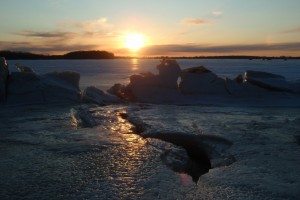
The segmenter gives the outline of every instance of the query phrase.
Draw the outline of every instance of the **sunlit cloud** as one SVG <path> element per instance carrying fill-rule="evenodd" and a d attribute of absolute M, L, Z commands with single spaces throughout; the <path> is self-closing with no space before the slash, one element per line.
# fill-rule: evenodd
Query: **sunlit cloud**
<path fill-rule="evenodd" d="M 181 22 L 181 23 L 191 25 L 202 25 L 211 23 L 211 21 L 199 18 L 185 18 L 187 19 L 183 19 Z"/>
<path fill-rule="evenodd" d="M 103 17 L 98 19 L 87 21 L 78 21 L 72 20 L 62 21 L 58 23 L 58 29 L 64 31 L 68 32 L 69 31 L 76 32 L 78 35 L 83 36 L 87 36 L 104 37 L 113 35 L 112 32 L 113 34 L 112 28 L 113 30 L 114 25 L 108 22 L 107 18 Z"/>
<path fill-rule="evenodd" d="M 85 30 L 91 30 L 108 29 L 113 28 L 113 25 L 109 23 L 108 22 L 107 18 L 99 18 L 99 19 L 82 22 L 79 22 L 75 23 L 76 26 Z"/>
<path fill-rule="evenodd" d="M 63 53 L 64 51 L 87 50 L 91 50 L 98 49 L 102 46 L 108 46 L 113 43 L 113 40 L 118 37 L 118 34 L 113 31 L 113 25 L 109 23 L 106 18 L 99 18 L 99 19 L 87 21 L 65 21 L 58 23 L 57 27 L 50 31 L 24 30 L 17 32 L 15 32 L 12 34 L 18 36 L 17 40 L 11 41 L 6 41 L 0 42 L 0 49 L 14 50 L 23 51 L 29 51 L 39 53 L 44 53 L 42 52 L 51 53 Z M 15 41 L 26 41 L 26 43 L 19 43 Z M 111 50 L 106 47 L 105 50 Z"/>
<path fill-rule="evenodd" d="M 117 37 L 117 34 L 113 32 L 97 31 L 84 31 L 86 32 L 82 32 L 80 35 L 80 37 L 90 37 L 90 39 L 95 38 L 99 39 L 108 38 L 113 38 Z"/>
<path fill-rule="evenodd" d="M 222 16 L 224 14 L 220 11 L 212 11 L 212 15 L 216 17 Z"/>

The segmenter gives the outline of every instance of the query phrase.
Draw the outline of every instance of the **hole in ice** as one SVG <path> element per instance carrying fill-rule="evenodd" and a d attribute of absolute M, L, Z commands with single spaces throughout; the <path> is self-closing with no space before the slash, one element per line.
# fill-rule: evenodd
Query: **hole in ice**
<path fill-rule="evenodd" d="M 296 135 L 294 136 L 296 140 L 296 141 L 298 144 L 299 146 L 300 144 L 300 135 Z"/>
<path fill-rule="evenodd" d="M 209 160 L 207 156 L 202 157 L 200 158 L 190 157 L 190 152 L 188 152 L 184 149 L 168 149 L 163 152 L 160 156 L 162 161 L 167 167 L 176 172 L 182 174 L 182 173 L 187 174 L 191 177 L 194 182 L 197 183 L 200 176 L 208 172 L 211 167 L 210 161 Z"/>
<path fill-rule="evenodd" d="M 176 172 L 189 174 L 192 178 L 194 182 L 198 183 L 197 182 L 200 176 L 208 172 L 211 167 L 211 162 L 209 156 L 204 148 L 199 141 L 197 135 L 184 134 L 180 133 L 149 133 L 146 137 L 159 139 L 164 141 L 169 142 L 184 149 L 170 150 L 166 150 L 161 156 L 162 161 L 171 169 Z"/>

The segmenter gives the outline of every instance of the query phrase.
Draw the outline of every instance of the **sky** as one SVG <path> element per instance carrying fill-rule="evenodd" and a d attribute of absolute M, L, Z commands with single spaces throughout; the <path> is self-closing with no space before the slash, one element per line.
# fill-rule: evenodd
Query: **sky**
<path fill-rule="evenodd" d="M 285 56 L 300 56 L 300 0 L 216 0 L 212 1 L 196 0 L 109 0 L 105 1 L 97 0 L 0 0 L 0 50 L 23 51 L 46 54 L 63 54 L 67 52 L 81 50 L 104 50 L 112 52 L 117 56 L 196 56 L 229 55 Z M 140 48 L 131 49 L 126 43 L 127 38 L 137 33 L 144 40 Z"/>

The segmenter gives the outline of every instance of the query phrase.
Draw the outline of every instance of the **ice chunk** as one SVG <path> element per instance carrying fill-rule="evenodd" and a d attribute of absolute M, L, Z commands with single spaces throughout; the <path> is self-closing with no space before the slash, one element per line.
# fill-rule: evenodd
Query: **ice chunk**
<path fill-rule="evenodd" d="M 46 74 L 42 76 L 41 77 L 41 82 L 43 86 L 43 90 L 45 97 L 46 102 L 79 102 L 81 97 L 79 87 L 80 74 L 76 72 L 69 71 L 66 71 L 62 72 L 55 72 Z"/>
<path fill-rule="evenodd" d="M 219 77 L 215 74 L 209 70 L 202 66 L 198 67 L 189 68 L 184 70 L 183 70 L 180 76 L 181 77 L 181 81 L 179 85 L 180 91 L 184 94 L 220 94 L 227 95 L 228 93 L 225 86 L 225 80 Z"/>
<path fill-rule="evenodd" d="M 19 72 L 29 73 L 33 73 L 35 71 L 31 68 L 26 66 L 22 66 L 18 64 L 15 64 L 16 68 Z"/>
<path fill-rule="evenodd" d="M 0 102 L 5 100 L 7 91 L 6 92 L 7 85 L 8 73 L 9 75 L 8 67 L 7 63 L 4 57 L 1 57 L 0 60 Z"/>
<path fill-rule="evenodd" d="M 300 94 L 300 78 L 299 80 L 289 83 L 289 86 L 292 88 L 293 92 Z"/>
<path fill-rule="evenodd" d="M 119 101 L 117 97 L 115 96 L 110 95 L 105 93 L 101 90 L 93 86 L 89 86 L 83 91 L 82 96 L 82 101 L 85 102 L 89 102 L 98 104 L 103 105 L 104 105 L 107 103 L 115 103 Z"/>
<path fill-rule="evenodd" d="M 157 65 L 157 68 L 159 72 L 158 79 L 158 85 L 162 87 L 171 88 L 177 89 L 177 81 L 179 76 L 181 72 L 180 66 L 178 64 L 175 60 L 163 59 L 159 65 Z"/>
<path fill-rule="evenodd" d="M 80 78 L 80 74 L 76 72 L 70 71 L 64 71 L 60 72 L 52 72 L 45 74 L 48 76 L 55 77 L 59 79 L 61 79 L 67 82 L 79 90 L 79 84 Z"/>
<path fill-rule="evenodd" d="M 154 103 L 169 102 L 175 101 L 179 96 L 180 94 L 178 90 L 177 81 L 181 70 L 179 66 L 175 60 L 162 60 L 160 64 L 157 67 L 159 74 L 155 75 L 149 72 L 136 75 L 132 75 L 130 78 L 130 82 L 127 86 L 123 86 L 119 84 L 115 84 L 113 87 L 108 90 L 109 93 L 114 94 L 119 97 L 123 99 L 131 101 L 152 102 Z"/>
<path fill-rule="evenodd" d="M 261 97 L 265 96 L 271 92 L 265 89 L 249 83 L 248 82 L 240 83 L 236 81 L 227 78 L 225 79 L 226 85 L 226 87 L 229 93 L 234 97 L 252 97 L 254 98 Z"/>
<path fill-rule="evenodd" d="M 212 104 L 218 103 L 225 104 L 233 104 L 240 103 L 253 105 L 258 102 L 261 106 L 265 104 L 270 105 L 270 99 L 276 105 L 284 105 L 296 102 L 292 97 L 299 97 L 294 93 L 299 93 L 300 88 L 298 83 L 288 83 L 283 76 L 272 74 L 267 72 L 251 71 L 246 71 L 245 76 L 239 75 L 233 80 L 221 78 L 211 71 L 202 66 L 189 68 L 181 70 L 179 66 L 175 60 L 162 60 L 157 67 L 159 74 L 157 75 L 150 73 L 135 74 L 130 77 L 130 83 L 127 85 L 115 84 L 108 92 L 126 100 L 131 101 L 153 103 L 169 103 Z M 180 82 L 177 86 L 178 78 L 180 78 Z"/>
<path fill-rule="evenodd" d="M 291 89 L 288 84 L 284 77 L 282 76 L 266 72 L 254 71 L 249 70 L 245 72 L 244 77 L 244 82 L 248 82 L 252 84 L 268 90 L 277 91 L 291 91 Z"/>
<path fill-rule="evenodd" d="M 124 85 L 117 83 L 115 84 L 111 87 L 111 88 L 107 90 L 108 93 L 116 96 L 123 100 L 130 101 L 136 101 L 136 97 L 132 94 L 132 91 L 131 91 Z"/>
<path fill-rule="evenodd" d="M 72 108 L 70 111 L 71 116 L 72 120 L 72 124 L 78 127 L 93 127 L 97 125 L 97 123 L 93 117 L 91 113 L 89 113 L 89 111 L 82 107 L 77 108 L 79 109 Z"/>
<path fill-rule="evenodd" d="M 79 74 L 72 72 L 64 72 L 60 73 L 56 72 L 52 74 L 48 74 L 40 76 L 34 73 L 15 72 L 11 74 L 8 84 L 8 89 L 7 104 L 31 104 L 36 103 L 59 102 L 79 102 L 80 98 L 80 90 L 78 89 L 79 81 Z"/>

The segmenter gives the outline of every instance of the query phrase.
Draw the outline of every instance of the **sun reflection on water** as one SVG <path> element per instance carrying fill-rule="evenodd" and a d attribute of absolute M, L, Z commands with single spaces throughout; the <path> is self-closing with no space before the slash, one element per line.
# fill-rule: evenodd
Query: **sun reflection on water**
<path fill-rule="evenodd" d="M 152 167 L 147 166 L 148 161 L 152 159 L 153 153 L 149 152 L 149 149 L 146 144 L 146 140 L 134 133 L 134 129 L 133 125 L 126 120 L 127 112 L 122 110 L 115 113 L 116 119 L 115 123 L 113 123 L 111 129 L 114 135 L 115 135 L 121 139 L 123 144 L 116 149 L 120 153 L 123 155 L 117 158 L 119 159 L 111 158 L 110 161 L 114 168 L 118 172 L 118 176 L 114 178 L 116 188 L 122 188 L 122 191 L 118 191 L 120 197 L 125 198 L 138 191 L 143 194 L 144 188 L 140 185 L 145 181 L 141 173 L 143 174 L 149 170 L 152 170 Z"/>
<path fill-rule="evenodd" d="M 121 111 L 116 113 L 117 118 L 117 122 L 112 128 L 113 131 L 116 132 L 122 136 L 122 138 L 132 146 L 138 147 L 142 147 L 146 144 L 146 140 L 141 137 L 134 132 L 135 129 L 134 126 L 125 119 L 124 120 L 124 116 L 127 116 L 127 114 L 125 111 Z"/>
<path fill-rule="evenodd" d="M 139 68 L 139 60 L 136 58 L 132 58 L 131 61 L 131 66 L 132 64 L 131 70 L 133 71 L 137 71 Z"/>
<path fill-rule="evenodd" d="M 122 140 L 126 141 L 126 144 L 127 148 L 122 152 L 127 155 L 125 156 L 133 161 L 137 161 L 138 163 L 145 158 L 144 157 L 148 154 L 144 154 L 145 148 L 147 141 L 135 133 L 134 132 L 134 126 L 125 119 L 124 120 L 124 116 L 128 116 L 127 115 L 126 111 L 123 110 L 116 113 L 117 121 L 113 125 L 111 128 L 112 131 L 119 136 Z M 124 164 L 124 170 L 136 171 L 138 166 L 134 165 L 127 165 L 127 162 L 122 164 Z"/>

